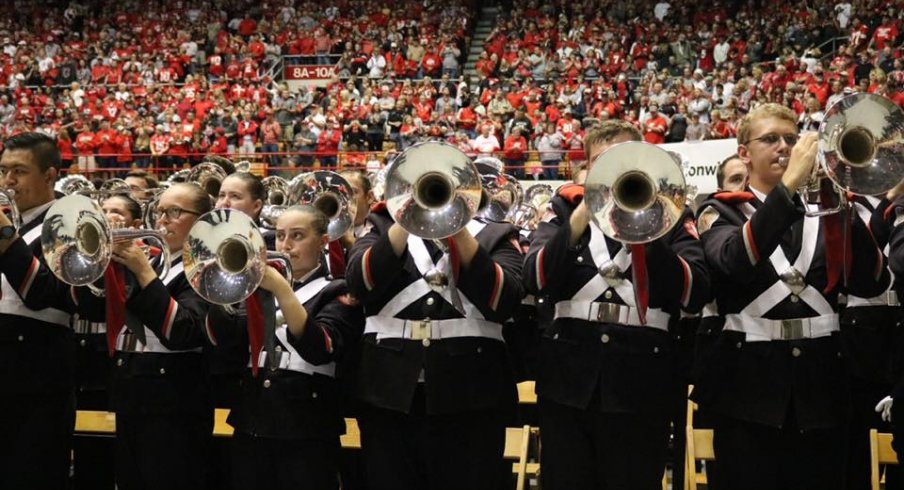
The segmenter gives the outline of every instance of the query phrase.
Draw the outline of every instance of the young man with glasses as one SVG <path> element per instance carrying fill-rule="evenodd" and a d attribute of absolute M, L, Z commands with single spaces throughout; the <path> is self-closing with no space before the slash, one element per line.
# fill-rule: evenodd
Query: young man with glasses
<path fill-rule="evenodd" d="M 882 255 L 862 220 L 855 214 L 850 232 L 850 249 L 845 251 L 838 216 L 819 218 L 805 216 L 806 211 L 817 209 L 802 202 L 796 191 L 809 181 L 817 154 L 817 134 L 811 133 L 798 137 L 795 113 L 777 104 L 766 104 L 751 111 L 739 125 L 738 154 L 750 171 L 746 192 L 717 194 L 701 206 L 700 232 L 712 276 L 713 290 L 725 323 L 692 396 L 713 418 L 715 451 L 719 470 L 713 477 L 720 488 L 745 489 L 786 488 L 823 490 L 844 488 L 844 482 L 850 405 L 846 373 L 839 339 L 838 296 L 841 292 L 869 298 L 884 292 L 889 280 Z M 845 275 L 845 256 L 851 261 Z"/>

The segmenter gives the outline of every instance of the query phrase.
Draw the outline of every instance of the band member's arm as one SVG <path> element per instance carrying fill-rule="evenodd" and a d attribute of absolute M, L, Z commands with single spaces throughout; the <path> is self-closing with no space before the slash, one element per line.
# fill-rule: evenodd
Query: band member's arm
<path fill-rule="evenodd" d="M 288 337 L 290 344 L 295 347 L 305 360 L 316 365 L 328 363 L 339 359 L 355 339 L 359 338 L 363 331 L 364 319 L 361 309 L 354 304 L 347 292 L 345 281 L 337 280 L 326 287 L 318 296 L 316 305 L 311 306 L 312 315 L 308 315 L 306 325 L 300 336 L 290 331 Z"/>
<path fill-rule="evenodd" d="M 464 228 L 455 238 L 455 242 L 460 247 L 461 262 L 457 283 L 458 288 L 483 312 L 487 319 L 495 321 L 504 321 L 510 317 L 515 307 L 519 305 L 524 293 L 521 273 L 523 258 L 517 242 L 516 230 L 510 226 L 495 224 L 483 231 L 481 236 L 486 233 L 492 248 L 488 250 L 483 246 Z"/>
<path fill-rule="evenodd" d="M 205 318 L 204 330 L 209 344 L 218 348 L 224 348 L 228 345 L 235 345 L 239 343 L 248 344 L 247 323 L 247 317 L 244 311 L 231 313 L 224 308 L 226 307 L 219 305 L 210 305 Z"/>
<path fill-rule="evenodd" d="M 570 222 L 571 208 L 567 202 L 560 196 L 555 196 L 550 203 L 552 209 L 546 212 L 554 215 L 540 223 L 535 231 L 531 234 L 531 244 L 524 262 L 524 283 L 528 292 L 535 294 L 543 294 L 547 291 L 555 290 L 570 277 L 571 270 L 576 258 L 586 244 L 586 237 L 575 245 L 571 245 L 572 230 Z"/>
<path fill-rule="evenodd" d="M 70 285 L 63 283 L 51 272 L 44 259 L 39 241 L 35 241 L 31 246 L 27 245 L 23 239 L 18 238 L 11 243 L 4 253 L 0 254 L 0 270 L 26 306 L 33 310 L 41 310 L 49 307 L 72 313 L 76 312 L 76 306 Z"/>
<path fill-rule="evenodd" d="M 709 265 L 714 270 L 719 270 L 739 282 L 751 282 L 755 276 L 755 267 L 762 261 L 767 259 L 779 245 L 783 234 L 790 228 L 795 221 L 802 218 L 805 211 L 802 205 L 792 200 L 794 194 L 780 183 L 768 195 L 766 199 L 747 222 L 739 226 L 721 216 L 713 222 L 711 228 L 701 237 Z"/>
<path fill-rule="evenodd" d="M 193 349 L 202 346 L 205 341 L 205 322 L 208 304 L 200 298 L 183 277 L 170 284 L 170 289 L 157 277 L 126 301 L 126 307 L 148 328 L 154 332 L 164 346 L 173 350 Z"/>
<path fill-rule="evenodd" d="M 367 219 L 372 221 L 374 226 L 366 235 L 356 240 L 351 250 L 346 277 L 349 289 L 353 296 L 363 301 L 379 284 L 387 284 L 392 282 L 402 270 L 405 264 L 404 255 L 404 247 L 398 254 L 394 249 L 393 244 L 389 237 L 392 222 L 390 218 L 383 214 L 372 213 Z"/>
<path fill-rule="evenodd" d="M 891 206 L 892 209 L 887 214 L 887 222 L 890 229 L 889 236 L 889 254 L 888 259 L 890 268 L 897 278 L 898 288 L 903 284 L 902 279 L 904 276 L 904 197 L 899 197 Z"/>
<path fill-rule="evenodd" d="M 889 213 L 893 212 L 892 202 L 886 199 L 882 199 L 873 211 L 870 217 L 868 225 L 877 245 L 880 249 L 884 249 L 889 242 L 889 238 L 892 223 L 888 221 Z"/>
<path fill-rule="evenodd" d="M 710 280 L 702 245 L 697 236 L 693 216 L 689 210 L 685 210 L 677 225 L 665 236 L 646 245 L 646 256 L 650 287 L 658 292 L 664 291 L 677 295 L 674 302 L 687 312 L 696 314 L 710 299 Z"/>

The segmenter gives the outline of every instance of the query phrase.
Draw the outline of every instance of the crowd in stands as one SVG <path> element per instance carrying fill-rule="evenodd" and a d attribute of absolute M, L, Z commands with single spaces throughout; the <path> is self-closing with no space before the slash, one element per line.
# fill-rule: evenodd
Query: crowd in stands
<path fill-rule="evenodd" d="M 337 153 L 399 150 L 424 139 L 445 139 L 472 155 L 497 154 L 522 177 L 526 159 L 543 163 L 527 173 L 553 179 L 563 158 L 581 161 L 582 134 L 589 125 L 608 118 L 621 118 L 639 126 L 647 142 L 658 143 L 734 137 L 738 119 L 758 103 L 779 102 L 795 109 L 803 129 L 816 129 L 827 106 L 850 91 L 880 93 L 904 105 L 902 52 L 904 10 L 898 0 L 808 0 L 795 1 L 595 0 L 505 1 L 471 78 L 463 69 L 482 4 L 471 0 L 400 0 L 381 4 L 364 0 L 278 1 L 226 0 L 88 0 L 67 3 L 14 0 L 0 6 L 0 137 L 36 128 L 58 136 L 65 160 L 85 167 L 176 166 L 201 159 L 205 153 L 256 155 L 274 165 L 336 165 Z M 287 63 L 334 65 L 338 76 L 325 87 L 290 89 L 273 69 L 284 55 Z M 343 159 L 346 164 L 365 164 L 363 153 Z"/>

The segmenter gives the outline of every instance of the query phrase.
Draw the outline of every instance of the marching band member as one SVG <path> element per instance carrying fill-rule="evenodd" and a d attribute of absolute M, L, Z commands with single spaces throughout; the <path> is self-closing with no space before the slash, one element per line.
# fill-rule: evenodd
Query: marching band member
<path fill-rule="evenodd" d="M 843 286 L 845 255 L 852 258 L 845 291 L 865 298 L 881 294 L 889 284 L 883 256 L 859 216 L 853 216 L 850 251 L 845 254 L 836 219 L 804 217 L 808 209 L 795 192 L 809 181 L 818 151 L 816 133 L 798 137 L 795 116 L 788 108 L 769 103 L 753 110 L 743 119 L 738 132 L 738 153 L 749 169 L 748 192 L 719 195 L 703 204 L 701 214 L 701 237 L 711 270 L 719 313 L 725 316 L 725 324 L 692 397 L 713 416 L 714 446 L 718 463 L 717 482 L 720 488 L 745 489 L 780 488 L 811 489 L 843 489 L 850 404 L 838 333 L 839 327 L 837 297 Z"/>
<path fill-rule="evenodd" d="M 109 410 L 109 383 L 113 365 L 108 348 L 105 311 L 101 309 L 80 308 L 76 306 L 72 322 L 77 348 L 76 394 L 77 410 Z M 108 439 L 83 437 L 74 439 L 73 463 L 74 475 L 73 484 L 76 489 L 112 489 L 114 485 L 114 469 L 110 462 L 113 458 L 112 442 Z M 142 223 L 142 213 L 140 204 L 126 194 L 119 194 L 105 198 L 101 204 L 106 219 L 114 228 L 140 228 Z"/>
<path fill-rule="evenodd" d="M 258 360 L 260 368 L 256 377 L 249 368 L 242 379 L 241 396 L 227 420 L 235 429 L 233 440 L 233 487 L 238 488 L 293 489 L 297 488 L 338 489 L 339 437 L 345 431 L 335 361 L 345 353 L 350 343 L 359 337 L 363 322 L 358 309 L 351 305 L 343 280 L 329 280 L 321 251 L 327 240 L 327 217 L 313 206 L 293 206 L 282 213 L 277 222 L 277 249 L 289 255 L 293 273 L 292 285 L 272 267 L 268 267 L 260 287 L 273 293 L 281 311 L 276 317 L 286 322 L 277 329 L 279 368 L 271 371 L 264 352 Z M 236 338 L 245 345 L 246 360 L 248 341 L 245 321 L 208 321 L 210 341 L 218 347 L 224 340 Z"/>
<path fill-rule="evenodd" d="M 366 220 L 370 208 L 374 201 L 374 196 L 372 188 L 372 184 L 366 173 L 360 170 L 352 169 L 354 170 L 344 170 L 340 174 L 350 184 L 350 198 L 349 207 L 355 210 L 350 210 L 354 219 L 351 230 L 341 240 L 348 251 L 353 244 L 355 239 L 359 238 L 369 231 L 366 225 Z"/>
<path fill-rule="evenodd" d="M 537 384 L 543 454 L 541 479 L 544 489 L 660 488 L 668 450 L 670 402 L 676 398 L 675 347 L 668 327 L 681 308 L 691 311 L 699 310 L 708 292 L 708 278 L 701 245 L 694 234 L 692 215 L 687 210 L 678 225 L 662 238 L 643 246 L 649 275 L 649 305 L 645 325 L 639 318 L 632 281 L 633 255 L 627 254 L 627 246 L 605 237 L 592 219 L 580 185 L 574 184 L 562 187 L 551 202 L 550 210 L 533 235 L 530 250 L 525 261 L 525 284 L 530 293 L 547 295 L 556 305 L 556 318 L 541 336 Z M 626 141 L 641 141 L 641 135 L 634 127 L 621 121 L 608 121 L 586 134 L 585 145 L 590 164 L 611 146 Z M 605 277 L 601 271 L 609 263 L 619 268 L 618 278 Z M 589 314 L 604 309 L 618 313 L 611 316 Z"/>
<path fill-rule="evenodd" d="M 44 263 L 40 239 L 44 216 L 55 200 L 53 188 L 62 161 L 55 140 L 41 133 L 23 133 L 6 139 L 0 163 L 2 187 L 15 192 L 14 200 L 21 214 L 21 226 L 15 230 L 5 212 L 0 212 L 0 327 L 0 381 L 4 399 L 0 406 L 0 488 L 58 489 L 67 487 L 75 412 L 74 384 L 75 364 L 75 344 L 70 326 L 70 313 L 50 304 L 46 299 L 69 296 L 69 286 L 56 280 Z"/>
<path fill-rule="evenodd" d="M 193 184 L 177 183 L 161 194 L 156 208 L 157 226 L 164 231 L 164 239 L 171 254 L 170 268 L 165 277 L 158 277 L 146 254 L 132 242 L 119 242 L 114 245 L 112 260 L 126 268 L 134 279 L 135 287 L 127 293 L 125 307 L 127 328 L 123 328 L 117 335 L 111 402 L 116 415 L 116 477 L 118 489 L 205 488 L 208 453 L 213 426 L 213 414 L 208 366 L 201 350 L 205 340 L 204 321 L 208 305 L 192 289 L 185 277 L 181 258 L 186 237 L 199 216 L 211 210 L 210 199 L 206 191 Z M 79 304 L 97 299 L 84 288 L 78 288 Z M 143 328 L 146 344 L 139 340 L 131 328 Z"/>
<path fill-rule="evenodd" d="M 367 318 L 353 391 L 361 404 L 358 410 L 368 487 L 375 490 L 434 489 L 498 489 L 506 476 L 499 466 L 505 439 L 505 427 L 516 406 L 516 391 L 502 334 L 502 322 L 509 318 L 523 295 L 520 276 L 521 255 L 512 225 L 473 221 L 449 239 L 449 253 L 445 253 L 431 241 L 412 236 L 391 218 L 382 201 L 373 208 L 368 219 L 372 229 L 353 244 L 346 276 L 351 293 L 362 303 Z M 439 292 L 428 284 L 424 277 L 448 262 L 453 275 Z"/>

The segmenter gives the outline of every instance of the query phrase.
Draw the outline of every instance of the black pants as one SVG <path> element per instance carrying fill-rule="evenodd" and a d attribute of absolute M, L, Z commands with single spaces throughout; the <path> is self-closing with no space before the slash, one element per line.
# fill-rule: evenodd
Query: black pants
<path fill-rule="evenodd" d="M 865 381 L 854 379 L 852 383 L 852 397 L 853 415 L 850 428 L 846 490 L 867 490 L 871 489 L 869 433 L 870 429 L 877 428 L 881 432 L 890 432 L 890 426 L 882 421 L 880 416 L 875 410 L 876 404 L 890 393 L 890 388 L 866 383 Z"/>
<path fill-rule="evenodd" d="M 313 490 L 334 490 L 339 487 L 338 470 L 340 447 L 338 437 L 332 441 L 320 440 L 284 440 L 269 438 L 256 437 L 243 433 L 236 432 L 232 440 L 233 456 L 232 466 L 233 472 L 233 488 L 241 489 L 295 490 L 303 488 Z"/>
<path fill-rule="evenodd" d="M 839 490 L 844 489 L 847 455 L 848 430 L 845 426 L 816 430 L 801 431 L 793 417 L 789 415 L 782 429 L 720 416 L 714 418 L 714 448 L 719 470 L 713 476 L 716 488 L 738 490 L 808 490 Z"/>
<path fill-rule="evenodd" d="M 441 415 L 424 414 L 422 393 L 419 389 L 412 414 L 408 414 L 367 406 L 361 408 L 358 419 L 361 432 L 367 479 L 366 486 L 369 490 L 499 490 L 511 475 L 511 464 L 506 467 L 503 459 L 506 417 L 498 411 L 490 410 Z"/>
<path fill-rule="evenodd" d="M 668 415 L 649 415 L 621 413 L 602 413 L 597 410 L 588 410 L 569 407 L 541 398 L 539 402 L 541 449 L 541 483 L 544 490 L 660 490 L 667 457 L 669 430 Z"/>
<path fill-rule="evenodd" d="M 67 488 L 70 465 L 70 454 L 75 415 L 75 402 L 74 393 L 49 395 L 0 395 L 0 489 L 46 489 L 55 490 Z"/>
<path fill-rule="evenodd" d="M 195 490 L 205 488 L 208 466 L 207 462 L 213 426 L 213 410 L 203 413 L 190 412 L 153 414 L 118 412 L 116 420 L 116 475 L 117 485 L 120 490 L 187 489 Z"/>

